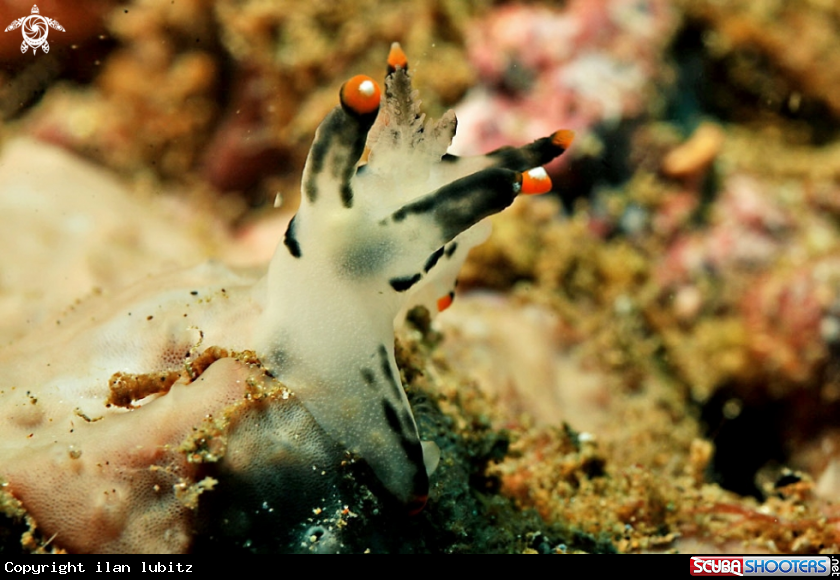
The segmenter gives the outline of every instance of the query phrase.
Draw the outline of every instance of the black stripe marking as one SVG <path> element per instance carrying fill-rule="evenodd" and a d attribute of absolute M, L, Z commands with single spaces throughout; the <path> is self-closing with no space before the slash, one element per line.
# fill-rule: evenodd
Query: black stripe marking
<path fill-rule="evenodd" d="M 340 190 L 340 194 L 343 205 L 347 208 L 351 208 L 353 204 L 354 193 L 351 186 L 349 180 L 348 176 L 342 183 Z"/>
<path fill-rule="evenodd" d="M 423 452 L 419 440 L 415 445 L 401 439 L 401 443 L 406 454 L 415 467 L 415 472 L 413 478 L 413 495 L 416 497 L 423 497 L 428 496 L 429 490 L 429 480 L 423 459 Z"/>
<path fill-rule="evenodd" d="M 400 421 L 396 410 L 387 400 L 383 400 L 383 410 L 386 421 L 392 430 L 399 435 L 400 444 L 409 462 L 414 466 L 415 470 L 413 477 L 413 494 L 417 496 L 424 496 L 428 494 L 429 482 L 423 459 L 422 447 L 419 440 L 414 433 L 407 435 L 406 431 L 410 432 L 407 427 L 404 428 Z"/>
<path fill-rule="evenodd" d="M 392 215 L 393 222 L 401 222 L 410 214 L 418 214 L 427 213 L 436 207 L 436 200 L 431 196 L 427 196 L 396 210 Z"/>
<path fill-rule="evenodd" d="M 444 252 L 444 247 L 442 246 L 437 250 L 429 256 L 424 266 L 424 272 L 427 273 L 434 267 L 442 256 Z"/>
<path fill-rule="evenodd" d="M 450 259 L 457 249 L 458 245 L 457 242 L 452 242 L 445 250 L 445 256 Z"/>
<path fill-rule="evenodd" d="M 401 443 L 410 459 L 414 451 L 411 446 L 419 448 L 419 459 L 422 463 L 422 452 L 416 432 L 416 428 L 410 410 L 397 403 L 402 410 L 401 414 L 391 401 L 384 397 L 383 402 L 383 409 L 387 422 L 393 431 L 400 434 Z M 392 386 L 394 401 L 402 401 L 403 390 L 400 382 L 392 371 L 392 367 L 389 362 L 388 352 L 384 345 L 379 345 L 378 352 L 381 362 L 382 371 L 387 381 Z"/>
<path fill-rule="evenodd" d="M 289 223 L 284 238 L 284 244 L 287 248 L 292 256 L 299 259 L 302 255 L 300 245 L 296 237 L 295 220 L 297 216 L 295 215 Z"/>
<path fill-rule="evenodd" d="M 318 191 L 315 182 L 314 174 L 310 173 L 304 184 L 303 189 L 308 201 L 311 203 L 315 201 L 317 197 Z"/>
<path fill-rule="evenodd" d="M 520 149 L 509 146 L 505 146 L 487 154 L 486 156 L 493 159 L 494 165 L 519 170 L 523 170 L 532 167 L 528 163 L 529 157 Z"/>
<path fill-rule="evenodd" d="M 316 178 L 326 169 L 330 170 L 333 177 L 341 183 L 339 194 L 344 206 L 350 208 L 353 203 L 353 191 L 349 184 L 356 170 L 356 165 L 364 150 L 368 132 L 379 111 L 361 114 L 342 106 L 332 110 L 318 129 L 315 140 L 312 145 L 307 163 L 307 176 L 303 188 L 308 200 L 313 203 L 319 195 Z"/>
<path fill-rule="evenodd" d="M 421 280 L 422 276 L 419 272 L 413 276 L 399 277 L 390 279 L 389 282 L 393 289 L 398 292 L 403 292 L 408 290 L 415 284 Z"/>
<path fill-rule="evenodd" d="M 304 184 L 304 190 L 308 200 L 311 204 L 316 201 L 318 194 L 318 189 L 315 184 L 316 178 L 323 170 L 324 161 L 328 152 L 331 139 L 328 137 L 333 131 L 328 127 L 331 114 L 324 123 L 322 128 L 318 132 L 309 153 L 307 178 Z M 322 131 L 327 134 L 322 136 Z"/>
<path fill-rule="evenodd" d="M 334 131 L 333 124 L 327 121 L 323 128 L 323 135 L 319 134 L 320 138 L 313 142 L 310 153 L 310 160 L 312 171 L 315 175 L 322 172 L 324 164 L 329 148 L 333 131 Z"/>
<path fill-rule="evenodd" d="M 500 211 L 510 205 L 518 194 L 517 175 L 514 171 L 500 168 L 489 168 L 457 180 L 395 211 L 392 215 L 393 222 L 403 221 L 407 216 L 415 214 L 429 214 L 442 231 L 444 241 L 450 240 L 482 219 Z"/>
<path fill-rule="evenodd" d="M 492 159 L 495 167 L 503 167 L 518 171 L 524 171 L 533 167 L 543 165 L 563 153 L 566 149 L 554 143 L 551 136 L 538 139 L 531 143 L 522 147 L 516 148 L 508 146 L 502 147 L 487 154 L 486 157 Z"/>
<path fill-rule="evenodd" d="M 403 428 L 398 416 L 398 414 L 392 403 L 383 398 L 382 402 L 383 410 L 386 421 L 393 432 L 398 434 L 402 434 Z"/>
<path fill-rule="evenodd" d="M 380 358 L 381 368 L 384 377 L 391 387 L 393 399 L 396 403 L 402 401 L 403 391 L 401 383 L 393 373 L 389 360 L 387 349 L 384 345 L 379 345 L 378 352 Z"/>

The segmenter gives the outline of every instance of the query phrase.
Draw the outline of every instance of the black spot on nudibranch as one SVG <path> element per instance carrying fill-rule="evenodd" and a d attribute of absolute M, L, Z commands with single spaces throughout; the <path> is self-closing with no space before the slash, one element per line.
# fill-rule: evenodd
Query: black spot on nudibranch
<path fill-rule="evenodd" d="M 335 257 L 335 265 L 341 274 L 349 278 L 356 279 L 373 276 L 388 262 L 393 253 L 393 241 L 384 237 L 376 238 L 372 236 L 359 238 L 355 243 L 346 245 Z"/>
<path fill-rule="evenodd" d="M 368 386 L 375 386 L 375 374 L 371 369 L 367 368 L 363 368 L 360 370 L 363 379 Z"/>
<path fill-rule="evenodd" d="M 314 202 L 317 197 L 317 189 L 314 178 L 310 177 L 304 184 L 304 191 L 309 202 Z"/>
<path fill-rule="evenodd" d="M 424 272 L 428 273 L 437 263 L 444 253 L 444 247 L 442 246 L 437 250 L 430 255 L 426 262 L 424 266 Z"/>
<path fill-rule="evenodd" d="M 287 248 L 292 256 L 296 258 L 301 258 L 301 249 L 299 243 L 296 238 L 295 229 L 295 223 L 296 215 L 290 222 L 287 228 L 284 239 L 284 244 Z"/>
<path fill-rule="evenodd" d="M 458 245 L 457 242 L 453 242 L 448 246 L 447 246 L 445 250 L 445 254 L 447 258 L 451 258 L 457 249 Z"/>
<path fill-rule="evenodd" d="M 415 284 L 421 280 L 422 276 L 419 272 L 413 276 L 399 277 L 390 279 L 389 282 L 393 289 L 398 292 L 403 292 L 408 290 Z"/>

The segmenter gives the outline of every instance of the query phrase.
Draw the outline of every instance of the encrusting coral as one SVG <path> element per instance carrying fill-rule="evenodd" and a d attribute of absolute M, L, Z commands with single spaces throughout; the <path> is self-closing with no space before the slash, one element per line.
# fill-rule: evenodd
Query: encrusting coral
<path fill-rule="evenodd" d="M 343 465 L 366 464 L 385 492 L 412 513 L 422 508 L 429 493 L 429 475 L 438 460 L 435 444 L 421 443 L 394 356 L 394 327 L 415 304 L 436 312 L 451 304 L 456 276 L 468 250 L 485 239 L 489 226 L 483 219 L 509 206 L 518 194 L 546 193 L 552 186 L 541 166 L 564 152 L 574 135 L 562 130 L 522 148 L 503 148 L 477 158 L 459 158 L 445 153 L 457 126 L 453 113 L 434 123 L 420 113 L 401 48 L 392 46 L 384 93 L 370 77 L 355 77 L 342 86 L 340 103 L 319 127 L 303 175 L 301 208 L 288 228 L 265 277 L 234 272 L 219 263 L 210 263 L 132 287 L 106 304 L 90 301 L 71 313 L 60 326 L 30 334 L 1 353 L 0 414 L 0 470 L 3 504 L 21 506 L 55 547 L 77 552 L 182 551 L 190 549 L 196 529 L 247 530 L 258 522 L 282 528 L 291 546 L 306 516 L 341 506 Z M 218 513 L 195 511 L 206 504 L 220 506 Z M 337 542 L 324 541 L 324 549 L 338 549 Z"/>

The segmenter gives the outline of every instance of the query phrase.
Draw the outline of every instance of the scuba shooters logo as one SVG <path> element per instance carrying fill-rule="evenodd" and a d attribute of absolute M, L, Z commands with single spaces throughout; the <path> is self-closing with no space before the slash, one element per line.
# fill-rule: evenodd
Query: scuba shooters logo
<path fill-rule="evenodd" d="M 690 575 L 695 576 L 788 576 L 835 576 L 840 575 L 840 561 L 837 556 L 696 556 L 690 559 Z"/>
<path fill-rule="evenodd" d="M 33 55 L 37 53 L 38 48 L 41 48 L 45 54 L 49 52 L 49 44 L 47 41 L 49 27 L 65 33 L 65 30 L 56 20 L 46 17 L 40 15 L 37 5 L 33 5 L 30 16 L 22 17 L 14 21 L 6 27 L 5 33 L 18 28 L 22 28 L 23 41 L 21 45 L 21 52 L 25 54 L 30 46 L 33 50 Z"/>
<path fill-rule="evenodd" d="M 743 576 L 743 558 L 737 557 L 691 557 L 691 576 Z"/>

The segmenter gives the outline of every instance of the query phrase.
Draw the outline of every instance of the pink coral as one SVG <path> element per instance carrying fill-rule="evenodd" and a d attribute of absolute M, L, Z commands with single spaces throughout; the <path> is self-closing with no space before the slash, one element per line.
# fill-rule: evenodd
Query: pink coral
<path fill-rule="evenodd" d="M 502 6 L 473 26 L 468 46 L 470 58 L 480 75 L 481 85 L 470 92 L 458 109 L 459 120 L 465 129 L 455 143 L 457 150 L 467 153 L 490 149 L 512 142 L 523 143 L 557 125 L 582 130 L 603 122 L 612 123 L 641 114 L 647 106 L 646 90 L 661 68 L 661 53 L 674 27 L 674 19 L 667 3 L 660 0 L 600 0 L 596 2 L 574 0 L 561 9 L 532 6 Z"/>

